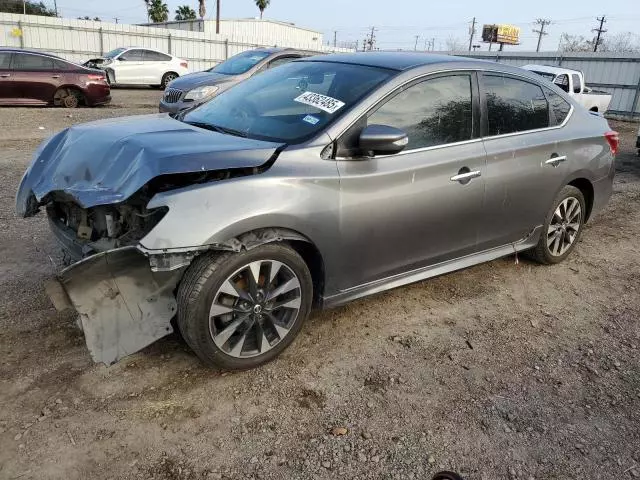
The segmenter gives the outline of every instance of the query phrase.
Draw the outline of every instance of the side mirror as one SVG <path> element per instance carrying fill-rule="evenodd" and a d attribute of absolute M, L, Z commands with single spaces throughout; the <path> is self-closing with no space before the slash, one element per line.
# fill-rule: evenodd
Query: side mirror
<path fill-rule="evenodd" d="M 401 152 L 407 145 L 409 140 L 407 134 L 402 130 L 392 127 L 384 125 L 374 125 L 376 124 L 365 127 L 359 137 L 359 148 L 364 151 L 371 151 L 375 154 L 395 154 Z"/>

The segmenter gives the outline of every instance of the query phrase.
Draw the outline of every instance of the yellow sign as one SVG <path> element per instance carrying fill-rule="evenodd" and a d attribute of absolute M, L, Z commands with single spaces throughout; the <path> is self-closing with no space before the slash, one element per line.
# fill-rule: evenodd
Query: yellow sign
<path fill-rule="evenodd" d="M 484 42 L 498 43 L 515 45 L 519 44 L 520 27 L 504 24 L 492 24 L 490 25 L 483 25 L 483 31 L 482 38 Z"/>
<path fill-rule="evenodd" d="M 497 43 L 518 44 L 519 42 L 520 28 L 510 25 L 497 25 Z"/>
<path fill-rule="evenodd" d="M 21 37 L 23 34 L 22 30 L 19 28 L 16 27 L 12 29 L 10 33 L 12 37 Z"/>

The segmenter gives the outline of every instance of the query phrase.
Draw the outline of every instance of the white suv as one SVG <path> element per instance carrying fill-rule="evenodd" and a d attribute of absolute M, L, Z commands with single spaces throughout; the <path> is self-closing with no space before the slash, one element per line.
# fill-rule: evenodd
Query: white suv
<path fill-rule="evenodd" d="M 110 85 L 151 85 L 164 87 L 173 80 L 189 73 L 187 61 L 172 56 L 152 49 L 136 47 L 114 49 L 102 57 L 89 60 L 84 66 L 105 70 Z"/>

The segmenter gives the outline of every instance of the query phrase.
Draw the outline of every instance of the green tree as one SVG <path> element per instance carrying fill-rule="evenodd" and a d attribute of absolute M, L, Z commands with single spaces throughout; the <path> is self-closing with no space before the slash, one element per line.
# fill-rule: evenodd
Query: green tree
<path fill-rule="evenodd" d="M 156 23 L 160 23 L 168 21 L 169 17 L 169 10 L 167 4 L 160 0 L 145 0 L 147 7 L 148 16 L 151 22 Z"/>
<path fill-rule="evenodd" d="M 43 2 L 27 1 L 23 4 L 22 0 L 0 0 L 0 12 L 19 14 L 23 14 L 26 9 L 26 14 L 55 17 L 56 15 L 55 10 L 48 8 Z"/>
<path fill-rule="evenodd" d="M 175 21 L 193 20 L 197 19 L 196 13 L 189 5 L 184 5 L 177 8 L 175 12 Z"/>
<path fill-rule="evenodd" d="M 262 20 L 264 10 L 269 6 L 270 2 L 270 0 L 255 0 L 256 4 L 260 11 L 260 17 Z"/>

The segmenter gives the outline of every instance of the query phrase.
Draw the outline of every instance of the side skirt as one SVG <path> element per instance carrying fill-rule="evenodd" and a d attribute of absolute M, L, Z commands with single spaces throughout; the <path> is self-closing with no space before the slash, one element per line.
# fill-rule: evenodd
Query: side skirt
<path fill-rule="evenodd" d="M 542 226 L 538 226 L 525 238 L 517 242 L 461 257 L 389 277 L 345 290 L 335 295 L 323 298 L 323 308 L 332 308 L 352 301 L 367 296 L 448 273 L 490 261 L 532 248 L 536 245 L 543 228 Z"/>

